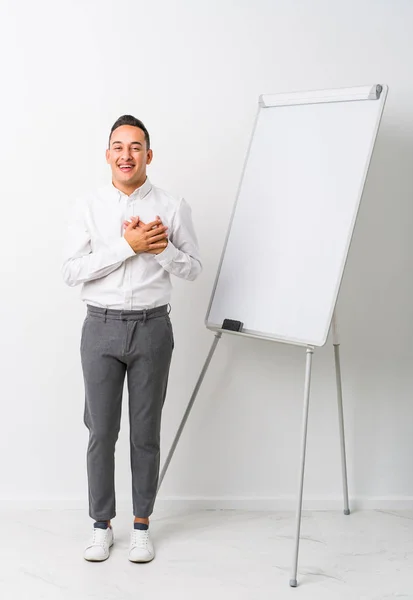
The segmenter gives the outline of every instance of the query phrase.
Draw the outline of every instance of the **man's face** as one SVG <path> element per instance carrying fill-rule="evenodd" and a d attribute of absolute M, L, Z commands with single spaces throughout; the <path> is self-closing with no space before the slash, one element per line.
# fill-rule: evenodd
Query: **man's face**
<path fill-rule="evenodd" d="M 143 184 L 146 178 L 146 165 L 150 164 L 152 157 L 152 150 L 146 149 L 145 135 L 143 131 L 135 126 L 123 125 L 114 130 L 111 136 L 110 141 L 109 149 L 106 150 L 106 159 L 112 170 L 112 178 L 114 185 L 123 191 L 132 191 Z"/>

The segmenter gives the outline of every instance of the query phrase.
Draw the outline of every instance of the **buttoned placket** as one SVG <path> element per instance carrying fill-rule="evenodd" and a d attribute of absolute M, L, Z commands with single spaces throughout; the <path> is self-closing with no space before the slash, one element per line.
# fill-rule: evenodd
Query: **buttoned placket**
<path fill-rule="evenodd" d="M 132 270 L 133 264 L 131 260 L 125 262 L 124 298 L 124 306 L 126 310 L 131 310 L 133 307 L 132 278 Z M 131 216 L 136 216 L 134 212 L 135 203 L 137 195 L 128 196 L 119 191 L 119 202 L 122 206 L 122 229 L 124 220 L 130 220 Z"/>

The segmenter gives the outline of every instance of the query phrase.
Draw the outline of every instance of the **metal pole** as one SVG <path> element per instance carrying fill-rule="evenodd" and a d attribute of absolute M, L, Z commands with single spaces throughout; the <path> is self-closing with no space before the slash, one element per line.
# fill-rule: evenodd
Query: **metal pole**
<path fill-rule="evenodd" d="M 194 403 L 211 360 L 219 340 L 222 336 L 222 332 L 219 331 L 215 334 L 213 342 L 206 360 L 197 382 L 182 420 L 176 435 L 161 472 L 158 485 L 157 492 L 158 492 L 160 488 L 170 463 L 181 435 Z"/>
<path fill-rule="evenodd" d="M 301 446 L 300 469 L 299 488 L 296 517 L 296 524 L 295 543 L 292 568 L 292 575 L 289 583 L 291 587 L 297 587 L 297 576 L 298 556 L 300 536 L 301 517 L 302 507 L 303 489 L 305 465 L 306 446 L 308 423 L 309 402 L 310 392 L 312 357 L 314 352 L 314 348 L 309 346 L 306 351 L 306 367 L 304 393 L 304 403 L 302 427 L 302 439 Z"/>
<path fill-rule="evenodd" d="M 344 515 L 350 515 L 348 492 L 347 467 L 346 462 L 345 434 L 344 431 L 344 417 L 343 412 L 342 387 L 340 357 L 340 343 L 336 316 L 334 313 L 332 323 L 332 328 L 335 362 L 336 378 L 337 392 L 338 406 L 339 428 L 341 453 L 342 473 L 342 479 L 344 502 Z"/>

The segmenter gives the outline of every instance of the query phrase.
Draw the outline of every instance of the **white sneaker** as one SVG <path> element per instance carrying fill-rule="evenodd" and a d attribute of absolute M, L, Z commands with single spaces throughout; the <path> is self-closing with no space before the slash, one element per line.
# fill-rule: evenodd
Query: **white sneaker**
<path fill-rule="evenodd" d="M 113 531 L 111 527 L 104 529 L 94 527 L 93 531 L 93 535 L 88 546 L 85 549 L 84 554 L 84 558 L 89 561 L 105 561 L 109 556 L 109 548 L 113 545 L 114 539 Z"/>
<path fill-rule="evenodd" d="M 145 530 L 133 529 L 131 535 L 129 553 L 129 560 L 132 562 L 143 563 L 152 561 L 155 556 L 154 548 L 149 535 L 149 529 Z"/>

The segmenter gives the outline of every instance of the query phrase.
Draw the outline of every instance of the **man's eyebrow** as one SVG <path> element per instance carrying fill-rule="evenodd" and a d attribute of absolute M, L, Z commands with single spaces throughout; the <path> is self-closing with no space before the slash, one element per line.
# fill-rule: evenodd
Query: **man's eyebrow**
<path fill-rule="evenodd" d="M 138 145 L 142 146 L 142 143 L 138 141 L 133 141 L 135 142 L 131 142 L 131 145 Z M 124 143 L 120 141 L 114 141 L 113 140 L 112 145 L 118 144 L 122 145 Z"/>

